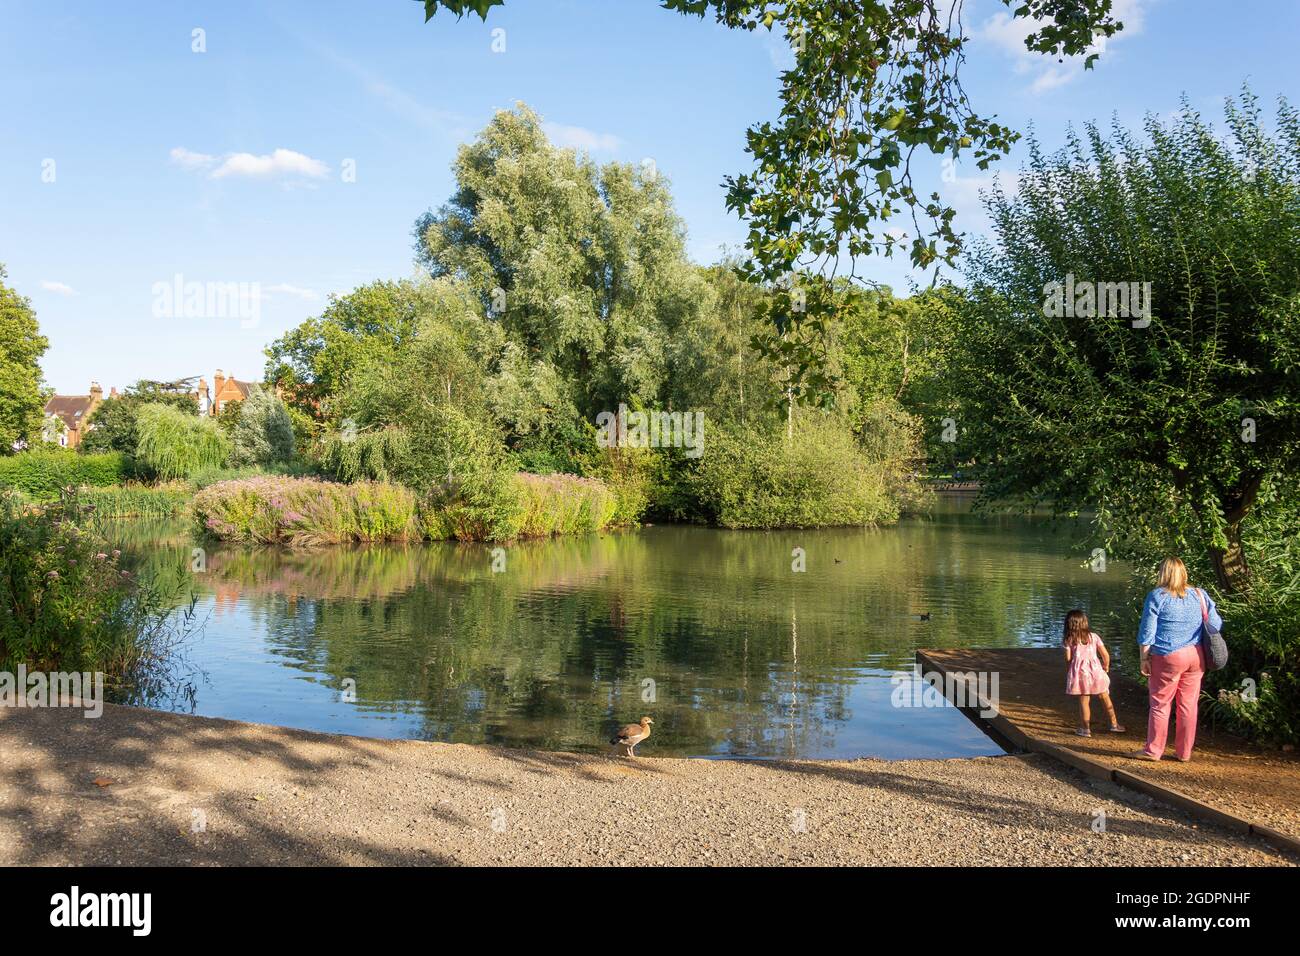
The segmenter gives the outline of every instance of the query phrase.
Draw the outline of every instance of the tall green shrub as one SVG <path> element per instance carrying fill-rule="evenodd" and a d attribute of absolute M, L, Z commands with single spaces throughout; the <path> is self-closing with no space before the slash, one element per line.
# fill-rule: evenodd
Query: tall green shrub
<path fill-rule="evenodd" d="M 239 415 L 233 427 L 231 436 L 233 448 L 230 459 L 233 466 L 259 465 L 269 466 L 290 461 L 295 453 L 295 439 L 293 425 L 284 403 L 273 392 L 259 387 L 253 389 L 245 400 L 240 403 Z"/>
<path fill-rule="evenodd" d="M 722 526 L 732 528 L 810 527 L 869 524 L 896 519 L 897 507 L 889 492 L 890 477 L 879 462 L 870 462 L 845 424 L 835 417 L 816 412 L 796 416 L 793 432 L 737 425 L 714 429 L 690 484 L 705 513 Z"/>

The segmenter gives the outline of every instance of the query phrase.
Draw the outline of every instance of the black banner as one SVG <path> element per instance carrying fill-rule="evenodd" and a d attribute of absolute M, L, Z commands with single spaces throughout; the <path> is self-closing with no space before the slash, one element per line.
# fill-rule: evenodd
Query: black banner
<path fill-rule="evenodd" d="M 942 926 L 945 933 L 969 929 L 986 935 L 1001 925 L 1084 939 L 1102 930 L 1120 937 L 1195 933 L 1226 944 L 1258 929 L 1281 931 L 1294 908 L 1296 877 L 1293 869 L 883 869 L 617 870 L 439 869 L 0 869 L 8 942 L 36 936 L 132 944 L 150 942 L 338 944 L 350 940 L 375 942 L 375 933 L 456 929 L 499 945 L 504 937 L 535 941 L 540 931 L 555 939 L 562 923 L 626 925 L 643 932 L 680 927 L 689 918 L 696 934 L 712 923 L 730 941 L 747 922 L 760 934 L 779 911 L 782 920 L 868 919 L 872 925 Z"/>

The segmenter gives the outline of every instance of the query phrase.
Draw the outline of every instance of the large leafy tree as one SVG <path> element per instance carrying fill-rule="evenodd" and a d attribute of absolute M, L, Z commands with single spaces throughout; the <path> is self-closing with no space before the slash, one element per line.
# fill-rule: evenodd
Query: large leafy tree
<path fill-rule="evenodd" d="M 447 204 L 420 217 L 415 226 L 417 253 L 434 277 L 451 277 L 465 284 L 528 360 L 551 364 L 575 386 L 574 404 L 585 414 L 650 400 L 658 393 L 665 375 L 665 337 L 698 314 L 708 290 L 684 255 L 684 227 L 675 212 L 665 179 L 648 170 L 615 163 L 600 167 L 572 151 L 550 145 L 537 115 L 521 103 L 514 111 L 500 111 L 474 142 L 461 147 L 455 164 L 457 191 Z"/>
<path fill-rule="evenodd" d="M 501 344 L 495 329 L 478 314 L 478 304 L 462 285 L 445 279 L 404 284 L 413 307 L 413 323 L 398 349 L 364 339 L 357 344 L 355 359 L 341 379 L 342 385 L 329 395 L 329 404 L 340 426 L 327 432 L 323 451 L 327 467 L 346 479 L 366 477 L 400 480 L 423 491 L 465 470 L 467 452 L 461 441 L 467 432 L 491 432 L 485 385 L 489 364 Z"/>
<path fill-rule="evenodd" d="M 752 339 L 762 329 L 772 296 L 760 286 L 746 281 L 738 274 L 734 257 L 700 270 L 710 286 L 710 299 L 698 320 L 682 328 L 669 344 L 669 374 L 663 393 L 670 407 L 705 411 L 710 422 L 729 420 L 770 422 L 786 400 L 780 379 L 781 372 L 755 350 Z"/>
<path fill-rule="evenodd" d="M 795 53 L 795 66 L 782 74 L 779 118 L 749 127 L 746 150 L 754 157 L 753 171 L 727 178 L 727 204 L 749 222 L 747 271 L 767 283 L 783 282 L 801 272 L 825 278 L 854 273 L 857 259 L 873 252 L 889 256 L 903 243 L 917 268 L 954 260 L 962 245 L 953 224 L 954 211 L 938 193 L 918 193 L 912 174 L 916 155 L 968 157 L 982 170 L 1005 154 L 1019 134 L 976 111 L 961 83 L 960 72 L 967 51 L 962 0 L 661 0 L 664 9 L 701 17 L 709 15 L 730 29 L 783 31 Z M 1052 56 L 1083 56 L 1089 69 L 1098 55 L 1098 40 L 1115 34 L 1123 25 L 1111 18 L 1112 0 L 1001 0 L 1014 17 L 1033 23 L 1025 42 L 1029 50 Z M 776 328 L 759 337 L 758 345 L 792 369 L 791 386 L 820 396 L 834 384 L 822 369 L 829 317 L 837 308 L 837 298 L 826 295 L 780 299 L 772 317 Z M 427 22 L 440 9 L 483 16 L 505 0 L 423 0 Z M 790 327 L 805 327 L 805 334 L 786 334 Z M 911 227 L 901 232 L 891 226 L 903 221 Z"/>
<path fill-rule="evenodd" d="M 42 379 L 39 360 L 48 347 L 48 340 L 40 332 L 35 313 L 28 300 L 3 282 L 7 275 L 0 264 L 0 454 L 11 454 L 17 445 L 29 444 L 39 440 L 41 435 L 45 397 L 42 393 Z"/>
<path fill-rule="evenodd" d="M 1187 105 L 1169 126 L 1148 118 L 1145 138 L 1118 127 L 1109 140 L 1093 125 L 1054 156 L 1044 156 L 1035 146 L 1014 198 L 996 190 L 988 203 L 998 243 L 978 246 L 970 260 L 968 298 L 958 311 L 962 360 L 955 367 L 961 447 L 982 458 L 990 497 L 1022 496 L 1096 510 L 1111 543 L 1205 553 L 1225 590 L 1243 589 L 1250 580 L 1242 534 L 1258 499 L 1297 468 L 1300 445 L 1300 114 L 1283 100 L 1278 107 L 1275 131 L 1265 128 L 1253 95 L 1228 104 L 1223 138 Z M 1150 285 L 1149 310 L 1101 309 L 1101 288 L 1113 283 Z M 1069 308 L 1063 308 L 1058 283 L 1073 289 Z"/>
<path fill-rule="evenodd" d="M 408 281 L 378 281 L 359 287 L 346 295 L 333 297 L 323 313 L 289 330 L 267 348 L 266 381 L 278 387 L 288 404 L 319 422 L 337 422 L 340 417 L 330 400 L 345 387 L 349 373 L 364 361 L 373 359 L 384 361 L 394 358 L 415 333 L 423 306 L 419 284 Z"/>

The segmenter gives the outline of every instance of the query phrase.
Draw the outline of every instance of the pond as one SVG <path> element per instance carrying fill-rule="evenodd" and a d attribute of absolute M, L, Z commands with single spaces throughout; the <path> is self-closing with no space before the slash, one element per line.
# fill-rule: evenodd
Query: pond
<path fill-rule="evenodd" d="M 185 647 L 196 678 L 190 707 L 198 714 L 339 733 L 576 751 L 605 750 L 614 727 L 651 715 L 655 732 L 638 755 L 776 758 L 928 758 L 1000 753 L 998 746 L 951 706 L 894 707 L 896 674 L 911 672 L 917 647 L 1055 645 L 1065 610 L 1081 605 L 1121 657 L 1132 639 L 1124 567 L 1112 562 L 1103 574 L 1089 570 L 1072 530 L 1040 517 L 974 516 L 962 502 L 946 501 L 933 514 L 887 528 L 751 532 L 672 526 L 493 547 L 450 543 L 287 550 L 207 546 L 202 569 L 193 573 L 198 627 Z M 194 541 L 184 523 L 114 523 L 109 534 L 140 568 L 189 565 Z M 806 571 L 794 571 L 801 548 Z"/>

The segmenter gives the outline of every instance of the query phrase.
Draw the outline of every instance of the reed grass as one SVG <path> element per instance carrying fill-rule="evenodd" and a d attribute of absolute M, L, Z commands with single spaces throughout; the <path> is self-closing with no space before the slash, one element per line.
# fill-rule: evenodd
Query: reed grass
<path fill-rule="evenodd" d="M 590 533 L 608 526 L 618 506 L 614 493 L 599 480 L 569 475 L 542 476 L 520 473 L 503 484 L 497 503 L 476 501 L 472 508 L 451 496 L 432 496 L 417 504 L 414 493 L 401 485 L 368 481 L 346 484 L 306 478 L 263 476 L 218 482 L 197 492 L 190 510 L 202 531 L 223 540 L 250 543 L 304 545 L 330 543 L 416 540 L 508 540 L 513 538 Z M 486 509 L 501 512 L 490 521 L 468 520 L 467 513 Z"/>
<path fill-rule="evenodd" d="M 380 482 L 337 483 L 314 479 L 264 476 L 216 483 L 196 493 L 191 511 L 201 530 L 224 540 L 254 543 L 301 545 L 332 543 L 406 540 L 420 536 L 414 493 L 402 486 Z"/>
<path fill-rule="evenodd" d="M 192 488 L 185 483 L 174 482 L 154 486 L 132 483 L 107 487 L 85 487 L 79 490 L 78 499 L 83 506 L 89 506 L 97 519 L 136 517 L 172 517 L 182 514 L 192 497 Z"/>

